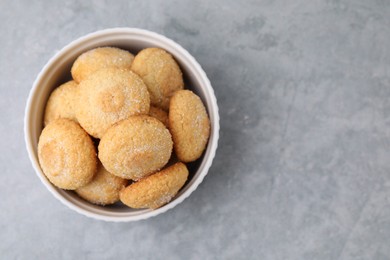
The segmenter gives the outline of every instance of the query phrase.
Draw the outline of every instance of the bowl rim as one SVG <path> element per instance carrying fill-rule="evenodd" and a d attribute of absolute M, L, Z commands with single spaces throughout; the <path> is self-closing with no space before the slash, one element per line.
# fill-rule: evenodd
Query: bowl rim
<path fill-rule="evenodd" d="M 90 218 L 111 222 L 125 222 L 141 220 L 156 216 L 165 212 L 173 208 L 182 202 L 194 192 L 208 173 L 210 167 L 215 156 L 218 145 L 220 126 L 219 110 L 214 91 L 208 78 L 201 66 L 190 53 L 179 44 L 163 35 L 145 29 L 126 27 L 115 27 L 91 32 L 72 41 L 53 55 L 41 70 L 34 81 L 26 102 L 24 120 L 24 137 L 29 158 L 35 172 L 41 181 L 51 194 L 63 204 L 69 208 L 81 214 Z M 176 199 L 165 205 L 155 210 L 151 210 L 138 215 L 124 216 L 113 216 L 101 215 L 78 206 L 64 198 L 64 197 L 48 180 L 44 175 L 40 167 L 37 156 L 34 156 L 36 147 L 34 149 L 30 131 L 31 111 L 34 105 L 32 101 L 39 87 L 39 83 L 43 80 L 44 76 L 63 53 L 65 53 L 94 37 L 102 37 L 114 33 L 128 34 L 132 35 L 137 34 L 164 42 L 174 48 L 188 59 L 190 63 L 199 74 L 206 85 L 204 87 L 208 93 L 208 97 L 211 102 L 211 106 L 206 108 L 212 113 L 214 118 L 212 124 L 210 136 L 212 135 L 214 139 L 209 138 L 210 154 L 202 160 L 203 168 L 199 175 L 191 185 L 181 194 Z"/>

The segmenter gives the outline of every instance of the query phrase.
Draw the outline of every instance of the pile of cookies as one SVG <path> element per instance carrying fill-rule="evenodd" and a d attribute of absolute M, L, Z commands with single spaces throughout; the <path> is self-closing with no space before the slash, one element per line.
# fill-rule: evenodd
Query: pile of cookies
<path fill-rule="evenodd" d="M 205 108 L 200 98 L 190 90 L 185 90 L 182 72 L 171 54 L 160 48 L 149 48 L 141 50 L 136 56 L 125 50 L 112 47 L 100 47 L 88 51 L 80 55 L 74 63 L 71 70 L 72 80 L 61 85 L 52 92 L 47 102 L 44 117 L 44 128 L 38 141 L 38 155 L 41 168 L 50 182 L 62 189 L 73 190 L 82 198 L 97 205 L 108 205 L 120 201 L 131 208 L 158 208 L 169 202 L 185 184 L 189 174 L 186 163 L 195 161 L 200 158 L 206 147 L 210 133 L 210 122 Z"/>

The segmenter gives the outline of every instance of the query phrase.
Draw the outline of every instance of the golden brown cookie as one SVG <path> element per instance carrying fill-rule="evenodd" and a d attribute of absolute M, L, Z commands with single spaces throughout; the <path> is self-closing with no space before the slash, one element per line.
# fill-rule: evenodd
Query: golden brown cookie
<path fill-rule="evenodd" d="M 75 112 L 75 108 L 78 90 L 78 86 L 76 82 L 72 80 L 65 83 L 61 85 L 52 92 L 47 102 L 45 110 L 44 121 L 45 126 L 52 121 L 59 118 L 67 118 L 77 122 Z"/>
<path fill-rule="evenodd" d="M 108 129 L 100 141 L 98 149 L 99 151 L 98 155 L 105 168 L 111 173 L 119 177 L 127 179 L 137 180 L 154 172 L 162 168 L 168 161 L 171 155 L 173 144 L 169 130 L 158 120 L 149 116 L 133 116 L 116 124 Z"/>
<path fill-rule="evenodd" d="M 76 116 L 81 126 L 91 135 L 96 138 L 101 138 L 105 132 L 110 126 L 119 121 L 127 118 L 133 115 L 148 114 L 150 103 L 149 94 L 145 85 L 140 77 L 129 70 L 125 70 L 113 68 L 99 70 L 79 84 L 79 102 L 76 108 Z"/>
<path fill-rule="evenodd" d="M 153 106 L 151 106 L 149 111 L 149 115 L 159 120 L 160 121 L 168 128 L 169 121 L 168 118 L 168 113 L 161 109 L 157 107 Z"/>
<path fill-rule="evenodd" d="M 150 176 L 143 178 L 137 182 L 130 185 L 120 192 L 120 200 L 126 205 L 133 208 L 150 208 L 155 209 L 160 207 L 171 201 L 171 200 L 184 185 L 188 177 L 188 171 L 186 165 L 180 162 Z"/>
<path fill-rule="evenodd" d="M 80 55 L 76 60 L 73 65 L 71 69 L 71 73 L 74 80 L 78 83 L 87 78 L 88 76 L 101 69 L 106 68 L 112 67 L 124 69 L 130 69 L 131 64 L 134 58 L 134 55 L 127 51 L 118 48 L 110 47 L 100 47 L 88 51 Z"/>
<path fill-rule="evenodd" d="M 169 123 L 170 129 L 174 143 L 174 150 L 180 161 L 187 162 L 195 161 L 197 159 L 201 156 L 206 146 L 210 133 L 210 122 L 205 108 L 200 98 L 190 90 L 180 90 L 175 93 L 171 99 L 169 113 Z"/>
<path fill-rule="evenodd" d="M 103 167 L 101 163 L 98 163 L 98 169 L 96 174 L 92 181 L 86 185 L 75 190 L 78 195 L 84 199 L 94 204 L 103 205 L 113 204 L 119 200 L 119 193 L 121 189 L 125 188 L 128 181 L 119 177 L 115 176 L 110 173 Z"/>
<path fill-rule="evenodd" d="M 38 156 L 41 167 L 47 178 L 56 186 L 63 189 L 72 190 L 76 189 L 85 185 L 91 181 L 97 169 L 97 159 L 95 149 L 92 140 L 88 135 L 78 124 L 71 120 L 67 119 L 58 119 L 48 124 L 43 130 L 39 139 L 38 146 Z"/>
<path fill-rule="evenodd" d="M 151 104 L 159 107 L 168 110 L 169 106 L 169 100 L 175 91 L 183 89 L 184 85 L 182 73 L 178 65 L 172 56 L 164 50 L 159 48 L 149 48 L 141 50 L 136 56 L 130 68 L 143 79 L 148 88 L 150 94 Z"/>

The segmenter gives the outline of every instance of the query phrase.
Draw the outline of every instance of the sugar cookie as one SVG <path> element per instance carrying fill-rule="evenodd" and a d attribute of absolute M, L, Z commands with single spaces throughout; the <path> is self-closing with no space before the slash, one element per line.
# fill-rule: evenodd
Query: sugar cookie
<path fill-rule="evenodd" d="M 190 90 L 180 90 L 175 93 L 171 99 L 169 113 L 169 125 L 174 143 L 174 150 L 180 161 L 187 162 L 195 161 L 197 159 L 201 156 L 206 146 L 210 133 L 210 122 L 205 108 L 200 98 Z"/>
<path fill-rule="evenodd" d="M 124 188 L 127 184 L 127 180 L 121 178 L 113 175 L 104 168 L 101 163 L 99 163 L 97 172 L 91 182 L 86 185 L 75 190 L 78 195 L 84 199 L 94 204 L 103 205 L 113 204 L 119 200 L 119 194 L 120 190 Z"/>
<path fill-rule="evenodd" d="M 133 116 L 116 124 L 108 129 L 100 141 L 98 149 L 98 155 L 105 168 L 111 173 L 117 176 L 128 179 L 137 180 L 154 172 L 162 168 L 168 161 L 171 155 L 173 144 L 169 130 L 158 120 L 149 116 Z"/>
<path fill-rule="evenodd" d="M 168 113 L 163 110 L 159 108 L 154 106 L 150 106 L 149 115 L 150 116 L 155 118 L 162 122 L 167 128 L 169 124 L 168 116 Z"/>
<path fill-rule="evenodd" d="M 95 149 L 92 140 L 88 135 L 78 124 L 71 120 L 67 119 L 58 119 L 48 124 L 43 130 L 39 139 L 38 146 L 38 156 L 41 167 L 47 178 L 56 186 L 63 189 L 73 190 L 83 186 L 91 181 L 97 169 L 97 159 Z"/>
<path fill-rule="evenodd" d="M 118 48 L 110 47 L 99 47 L 85 52 L 78 57 L 74 63 L 71 69 L 71 73 L 74 80 L 78 83 L 85 79 L 90 75 L 99 70 L 105 68 L 116 67 L 114 68 L 130 69 L 131 64 L 134 58 L 134 55 L 127 51 Z"/>
<path fill-rule="evenodd" d="M 186 165 L 180 162 L 150 176 L 143 178 L 127 187 L 120 192 L 120 200 L 126 205 L 133 208 L 150 208 L 155 209 L 160 207 L 171 201 L 172 199 L 183 186 L 188 178 L 188 171 Z"/>
<path fill-rule="evenodd" d="M 77 122 L 75 111 L 75 107 L 78 94 L 78 86 L 76 82 L 72 80 L 65 83 L 56 88 L 51 94 L 47 102 L 45 110 L 44 119 L 44 124 L 45 126 L 52 121 L 59 118 L 67 118 Z"/>
<path fill-rule="evenodd" d="M 178 65 L 171 54 L 160 48 L 147 48 L 139 52 L 135 57 L 130 69 L 138 74 L 144 81 L 148 88 L 150 94 L 151 104 L 159 107 L 168 110 L 169 106 L 169 100 L 175 91 L 183 89 L 184 85 L 182 73 Z"/>
<path fill-rule="evenodd" d="M 76 108 L 76 116 L 81 126 L 91 135 L 96 138 L 101 138 L 104 133 L 110 126 L 119 121 L 127 118 L 133 115 L 148 114 L 150 103 L 149 94 L 146 87 L 141 78 L 134 73 L 128 70 L 124 70 L 113 68 L 100 70 L 79 84 L 79 102 Z"/>

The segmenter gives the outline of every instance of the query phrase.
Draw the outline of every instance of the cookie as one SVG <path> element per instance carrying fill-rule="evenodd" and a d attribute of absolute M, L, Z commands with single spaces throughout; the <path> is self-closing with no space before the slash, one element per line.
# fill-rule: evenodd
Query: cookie
<path fill-rule="evenodd" d="M 167 111 L 169 107 L 169 100 L 175 91 L 183 89 L 184 85 L 182 73 L 178 65 L 172 56 L 167 52 L 159 48 L 148 48 L 142 50 L 136 55 L 130 69 L 143 79 L 148 88 L 152 105 L 157 106 Z"/>
<path fill-rule="evenodd" d="M 88 135 L 78 124 L 71 120 L 67 119 L 58 119 L 48 124 L 43 130 L 40 136 L 38 144 L 38 158 L 43 172 L 52 184 L 60 188 L 70 190 L 74 190 L 83 186 L 91 181 L 97 169 L 97 159 L 95 149 L 92 140 Z"/>
<path fill-rule="evenodd" d="M 176 154 L 180 161 L 187 162 L 192 162 L 199 158 L 202 154 L 207 144 L 210 133 L 210 122 L 205 108 L 200 98 L 190 90 L 180 90 L 175 93 L 171 99 L 169 111 L 169 125 L 174 143 L 174 149 Z"/>
<path fill-rule="evenodd" d="M 78 57 L 74 63 L 71 69 L 71 73 L 74 80 L 78 83 L 85 79 L 90 75 L 99 70 L 104 68 L 108 68 L 112 67 L 124 69 L 130 69 L 131 64 L 134 58 L 134 55 L 127 51 L 118 48 L 110 47 L 99 47 L 85 52 Z"/>
<path fill-rule="evenodd" d="M 155 118 L 162 122 L 168 129 L 169 120 L 168 119 L 168 113 L 163 110 L 159 108 L 154 106 L 150 106 L 149 115 L 150 116 Z"/>
<path fill-rule="evenodd" d="M 133 116 L 116 124 L 108 129 L 100 141 L 98 149 L 98 156 L 105 168 L 111 173 L 115 175 L 126 179 L 137 180 L 161 169 L 168 161 L 171 155 L 173 144 L 169 130 L 158 120 L 149 116 Z"/>
<path fill-rule="evenodd" d="M 180 162 L 150 176 L 143 178 L 127 187 L 120 192 L 120 200 L 126 205 L 132 208 L 148 208 L 155 209 L 160 207 L 171 201 L 172 199 L 183 186 L 188 178 L 188 171 L 186 165 Z"/>
<path fill-rule="evenodd" d="M 75 190 L 76 193 L 82 198 L 94 204 L 101 205 L 105 205 L 112 204 L 119 201 L 119 193 L 127 184 L 127 180 L 121 178 L 113 175 L 110 173 L 99 163 L 97 172 L 91 182 L 84 186 Z"/>
<path fill-rule="evenodd" d="M 61 85 L 52 92 L 47 102 L 45 110 L 44 119 L 44 127 L 52 121 L 61 118 L 67 118 L 77 122 L 75 111 L 75 107 L 78 94 L 78 86 L 76 82 L 72 80 L 65 83 Z"/>
<path fill-rule="evenodd" d="M 79 84 L 79 95 L 78 104 L 76 108 L 76 117 L 82 127 L 92 136 L 96 138 L 101 138 L 105 132 L 110 126 L 119 121 L 127 118 L 133 115 L 148 114 L 150 103 L 149 94 L 147 88 L 140 77 L 129 70 L 125 70 L 113 68 L 99 70 Z"/>

